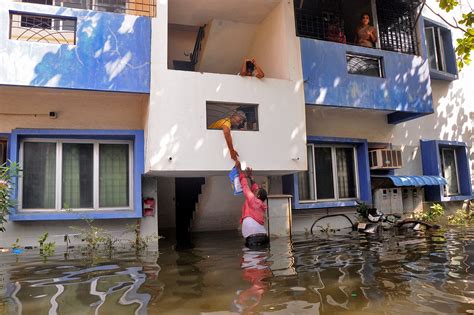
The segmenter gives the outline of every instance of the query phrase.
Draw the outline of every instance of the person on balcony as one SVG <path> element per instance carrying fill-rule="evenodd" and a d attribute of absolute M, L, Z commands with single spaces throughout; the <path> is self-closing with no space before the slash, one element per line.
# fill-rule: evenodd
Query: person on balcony
<path fill-rule="evenodd" d="M 245 199 L 242 209 L 242 215 L 240 221 L 242 225 L 242 235 L 245 239 L 245 246 L 251 249 L 261 248 L 267 246 L 269 242 L 267 232 L 264 226 L 267 207 L 266 203 L 267 197 L 267 191 L 257 185 L 252 176 L 252 169 L 248 168 L 243 172 L 239 161 L 237 161 L 236 166 L 239 171 L 239 177 Z M 247 180 L 247 178 L 251 184 L 250 189 Z"/>
<path fill-rule="evenodd" d="M 260 79 L 264 77 L 264 73 L 260 66 L 256 63 L 256 60 L 254 56 L 252 59 L 244 59 L 239 75 L 242 76 L 254 76 Z"/>
<path fill-rule="evenodd" d="M 330 41 L 342 43 L 346 44 L 346 37 L 343 31 L 338 18 L 332 18 L 329 22 L 328 28 L 327 30 L 326 39 Z"/>
<path fill-rule="evenodd" d="M 233 143 L 231 133 L 231 129 L 241 129 L 245 126 L 246 118 L 246 114 L 242 111 L 234 111 L 231 116 L 220 119 L 208 126 L 209 129 L 222 129 L 224 134 L 225 139 L 228 147 L 231 158 L 236 162 L 238 161 L 238 156 L 239 156 L 238 152 L 234 150 Z"/>
<path fill-rule="evenodd" d="M 368 13 L 363 13 L 361 16 L 361 24 L 357 27 L 356 31 L 356 35 L 355 42 L 358 45 L 370 48 L 374 47 L 377 40 L 377 32 L 374 26 L 369 25 L 370 19 L 370 17 Z"/>

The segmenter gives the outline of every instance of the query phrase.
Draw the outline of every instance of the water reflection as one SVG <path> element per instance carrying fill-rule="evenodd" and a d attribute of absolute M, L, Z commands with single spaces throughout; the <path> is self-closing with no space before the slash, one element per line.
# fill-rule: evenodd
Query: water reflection
<path fill-rule="evenodd" d="M 75 257 L 65 260 L 59 256 L 50 258 L 46 263 L 38 255 L 28 254 L 19 257 L 0 255 L 0 314 L 231 314 L 316 314 L 407 313 L 458 314 L 474 311 L 474 228 L 458 229 L 432 232 L 415 232 L 406 235 L 389 233 L 378 236 L 361 234 L 305 236 L 296 237 L 291 240 L 283 238 L 272 240 L 270 249 L 256 251 L 244 248 L 240 237 L 235 233 L 204 233 L 195 237 L 196 249 L 176 251 L 166 242 L 160 243 L 160 255 L 140 257 L 122 252 L 93 265 Z"/>

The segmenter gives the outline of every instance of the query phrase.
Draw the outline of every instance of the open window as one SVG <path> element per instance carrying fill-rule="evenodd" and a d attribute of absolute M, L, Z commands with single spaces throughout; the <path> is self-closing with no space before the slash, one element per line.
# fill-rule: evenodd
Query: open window
<path fill-rule="evenodd" d="M 432 78 L 446 80 L 450 81 L 457 78 L 457 74 L 456 59 L 452 39 L 451 32 L 448 28 L 425 18 L 425 32 L 427 55 L 429 65 Z"/>
<path fill-rule="evenodd" d="M 228 103 L 207 101 L 206 106 L 206 121 L 208 129 L 216 129 L 220 130 L 222 128 L 222 124 L 226 124 L 231 125 L 231 129 L 235 130 L 252 131 L 259 131 L 258 116 L 258 105 L 254 104 Z M 234 125 L 232 122 L 232 116 L 239 116 L 240 125 Z"/>
<path fill-rule="evenodd" d="M 356 31 L 361 22 L 361 15 L 367 13 L 370 17 L 370 24 L 376 28 L 378 38 L 374 48 L 378 48 L 405 53 L 417 54 L 415 15 L 419 1 L 384 0 L 295 0 L 295 12 L 297 35 L 316 39 L 341 43 L 356 44 Z"/>
<path fill-rule="evenodd" d="M 284 1 L 278 0 L 256 1 L 242 1 L 235 5 L 228 1 L 217 1 L 210 5 L 203 5 L 207 2 L 179 0 L 173 0 L 169 2 L 168 37 L 168 69 L 187 71 L 236 75 L 240 73 L 245 60 L 255 57 L 256 62 L 263 71 L 266 78 L 289 79 L 290 71 L 286 54 L 291 38 L 287 29 L 289 25 L 284 18 L 287 14 L 286 10 L 291 10 Z M 254 71 L 254 75 L 258 72 Z"/>

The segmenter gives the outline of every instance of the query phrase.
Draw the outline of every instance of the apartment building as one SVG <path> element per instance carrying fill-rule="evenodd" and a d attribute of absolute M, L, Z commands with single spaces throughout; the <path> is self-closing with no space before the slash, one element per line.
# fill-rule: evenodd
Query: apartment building
<path fill-rule="evenodd" d="M 279 0 L 228 1 L 154 0 L 25 0 L 0 2 L 0 130 L 3 158 L 19 162 L 23 169 L 13 197 L 19 202 L 12 212 L 0 245 L 9 245 L 19 236 L 28 245 L 46 230 L 60 243 L 67 234 L 75 242 L 73 226 L 82 226 L 86 217 L 118 237 L 127 237 L 127 226 L 139 224 L 142 235 L 152 235 L 165 230 L 176 231 L 177 240 L 186 241 L 189 232 L 238 229 L 242 197 L 233 196 L 227 174 L 233 165 L 221 131 L 207 128 L 215 121 L 241 109 L 248 119 L 242 130 L 232 130 L 234 144 L 243 164 L 252 167 L 273 198 L 290 200 L 290 214 L 282 213 L 295 232 L 307 230 L 318 216 L 328 213 L 353 213 L 357 201 L 363 201 L 390 212 L 411 212 L 430 202 L 444 202 L 454 208 L 472 196 L 473 93 L 467 88 L 473 73 L 472 66 L 457 73 L 453 43 L 459 35 L 436 17 L 421 12 L 418 1 L 359 0 L 355 1 Z M 363 12 L 368 12 L 378 33 L 374 48 L 356 46 L 352 40 Z M 266 74 L 263 79 L 238 75 L 244 59 L 254 57 Z"/>

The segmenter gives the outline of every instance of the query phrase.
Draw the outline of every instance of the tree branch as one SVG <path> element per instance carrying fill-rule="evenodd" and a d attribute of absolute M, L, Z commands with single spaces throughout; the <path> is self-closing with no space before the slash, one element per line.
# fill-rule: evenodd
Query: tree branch
<path fill-rule="evenodd" d="M 433 10 L 429 5 L 425 3 L 425 6 L 434 14 L 440 18 L 447 24 L 451 27 L 456 29 L 460 30 L 466 34 L 468 34 L 468 33 L 464 28 L 460 27 L 456 21 L 456 25 L 454 25 L 446 20 L 443 16 Z"/>

